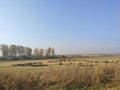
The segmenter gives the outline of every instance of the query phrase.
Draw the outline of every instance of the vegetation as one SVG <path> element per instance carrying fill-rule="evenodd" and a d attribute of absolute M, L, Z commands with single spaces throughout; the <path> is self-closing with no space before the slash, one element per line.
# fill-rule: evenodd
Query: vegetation
<path fill-rule="evenodd" d="M 55 57 L 55 52 L 54 48 L 48 47 L 50 48 L 45 49 L 47 50 L 36 48 L 35 47 L 34 52 L 32 55 L 32 48 L 28 47 L 25 47 L 21 45 L 20 46 L 18 45 L 11 45 L 9 46 L 5 44 L 1 44 L 3 45 L 0 45 L 0 49 L 2 53 L 3 57 L 1 57 L 5 60 L 10 60 L 25 59 L 35 59 L 46 58 Z M 44 52 L 45 51 L 45 54 Z"/>
<path fill-rule="evenodd" d="M 0 62 L 0 89 L 3 90 L 119 90 L 120 88 L 119 86 L 120 82 L 120 56 L 98 56 L 96 57 L 86 57 L 72 58 L 68 58 L 44 60 L 39 60 L 15 61 Z M 13 66 L 13 64 L 18 64 L 27 63 L 29 62 L 33 63 L 37 63 L 41 62 L 43 64 L 48 64 L 45 66 L 36 66 L 38 67 L 30 66 Z"/>

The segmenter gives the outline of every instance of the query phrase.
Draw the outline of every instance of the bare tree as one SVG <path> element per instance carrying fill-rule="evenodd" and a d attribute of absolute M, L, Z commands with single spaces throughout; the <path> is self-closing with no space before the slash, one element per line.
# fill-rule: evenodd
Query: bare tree
<path fill-rule="evenodd" d="M 20 56 L 24 56 L 25 54 L 25 46 L 24 48 L 21 44 L 20 49 Z"/>
<path fill-rule="evenodd" d="M 11 45 L 9 46 L 5 44 L 1 44 L 0 47 L 0 49 L 2 53 L 4 59 L 18 59 L 19 56 L 19 59 L 24 59 L 28 58 L 32 56 L 32 49 L 29 47 L 25 47 L 21 45 L 19 46 L 20 45 L 15 46 L 17 45 Z M 48 47 L 50 48 L 45 49 L 47 50 L 36 48 L 34 50 L 34 55 L 33 53 L 34 58 L 38 58 L 36 59 L 43 57 L 44 53 L 45 50 L 46 57 L 55 56 L 55 52 L 54 48 Z"/>
<path fill-rule="evenodd" d="M 51 56 L 51 47 L 49 47 L 49 48 L 45 50 L 46 54 L 47 57 Z"/>
<path fill-rule="evenodd" d="M 55 56 L 55 49 L 53 47 L 51 50 L 52 56 Z"/>
<path fill-rule="evenodd" d="M 21 56 L 20 47 L 21 46 L 15 46 L 17 47 L 17 51 L 19 58 Z"/>
<path fill-rule="evenodd" d="M 32 49 L 28 47 L 26 47 L 26 56 L 29 57 L 32 55 Z"/>
<path fill-rule="evenodd" d="M 40 52 L 38 48 L 35 48 L 34 51 L 34 56 L 35 58 L 39 58 L 40 54 Z"/>
<path fill-rule="evenodd" d="M 9 51 L 8 46 L 9 45 L 3 44 L 1 46 L 0 44 L 0 48 L 2 52 L 3 57 L 5 60 L 8 56 Z"/>
<path fill-rule="evenodd" d="M 9 56 L 14 57 L 16 57 L 17 53 L 17 49 L 16 45 L 10 45 L 9 50 Z"/>
<path fill-rule="evenodd" d="M 26 56 L 26 48 L 24 46 L 20 45 L 21 46 L 16 46 L 17 48 L 17 53 L 19 57 L 19 59 L 22 59 L 25 54 Z"/>
<path fill-rule="evenodd" d="M 39 53 L 40 55 L 40 57 L 42 57 L 44 53 L 44 49 L 40 49 Z"/>

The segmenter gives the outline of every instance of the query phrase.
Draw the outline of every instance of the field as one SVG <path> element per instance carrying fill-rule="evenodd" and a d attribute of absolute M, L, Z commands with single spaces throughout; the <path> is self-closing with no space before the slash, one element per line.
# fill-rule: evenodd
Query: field
<path fill-rule="evenodd" d="M 108 56 L 91 56 L 77 57 L 71 58 L 73 57 L 67 58 L 48 59 L 40 60 L 35 60 L 7 61 L 1 61 L 0 64 L 0 90 L 120 90 L 120 55 L 110 55 Z"/>

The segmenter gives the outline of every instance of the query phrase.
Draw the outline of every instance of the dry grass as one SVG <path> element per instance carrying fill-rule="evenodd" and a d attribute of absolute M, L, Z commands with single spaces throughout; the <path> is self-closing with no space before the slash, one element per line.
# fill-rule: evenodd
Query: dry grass
<path fill-rule="evenodd" d="M 94 58 L 81 58 L 71 59 L 71 61 L 65 61 L 59 62 L 52 60 L 41 61 L 44 63 L 49 65 L 47 66 L 49 67 L 14 67 L 10 65 L 13 64 L 29 62 L 36 62 L 34 61 L 28 61 L 20 62 L 22 61 L 12 62 L 0 62 L 3 64 L 0 64 L 1 68 L 0 69 L 0 90 L 88 90 L 118 90 L 120 89 L 119 85 L 120 81 L 120 64 L 119 62 L 115 63 L 103 63 L 102 61 L 107 61 L 105 60 L 111 59 L 108 61 L 110 62 L 114 60 L 115 62 L 120 58 L 118 57 L 112 58 L 110 59 L 110 57 L 100 57 L 101 59 L 101 62 L 98 57 Z M 64 65 L 59 65 L 59 63 L 61 63 Z M 112 85 L 106 87 L 106 85 L 110 85 L 108 84 Z M 83 65 L 82 67 L 77 64 Z M 92 67 L 90 66 L 88 65 L 92 65 Z"/>
<path fill-rule="evenodd" d="M 52 89 L 54 88 L 56 90 L 58 88 L 75 88 L 73 87 L 80 88 L 86 86 L 95 86 L 103 84 L 107 84 L 114 83 L 112 82 L 118 83 L 120 79 L 120 66 L 114 64 L 112 65 L 100 65 L 96 67 L 86 67 L 82 68 L 77 66 L 66 67 L 58 70 L 59 69 L 50 68 L 43 72 L 28 73 L 24 73 L 8 71 L 2 71 L 0 74 L 0 89 L 3 90 L 37 90 Z"/>

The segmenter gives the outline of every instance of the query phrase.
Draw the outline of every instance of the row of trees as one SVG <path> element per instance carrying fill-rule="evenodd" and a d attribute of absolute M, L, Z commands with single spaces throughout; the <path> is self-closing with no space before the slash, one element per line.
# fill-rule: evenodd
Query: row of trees
<path fill-rule="evenodd" d="M 45 57 L 43 56 L 48 57 L 55 57 L 55 52 L 54 48 L 48 47 L 50 48 L 45 49 L 47 50 L 36 48 L 34 50 L 34 57 L 36 58 Z"/>
<path fill-rule="evenodd" d="M 32 48 L 28 47 L 25 47 L 21 45 L 9 45 L 3 44 L 1 45 L 0 46 L 0 51 L 1 49 L 3 59 L 31 59 L 32 58 L 37 59 L 45 57 L 47 58 L 50 57 L 54 57 L 55 56 L 55 52 L 54 48 L 52 48 L 50 47 L 44 50 L 44 49 L 35 48 L 33 51 Z"/>

